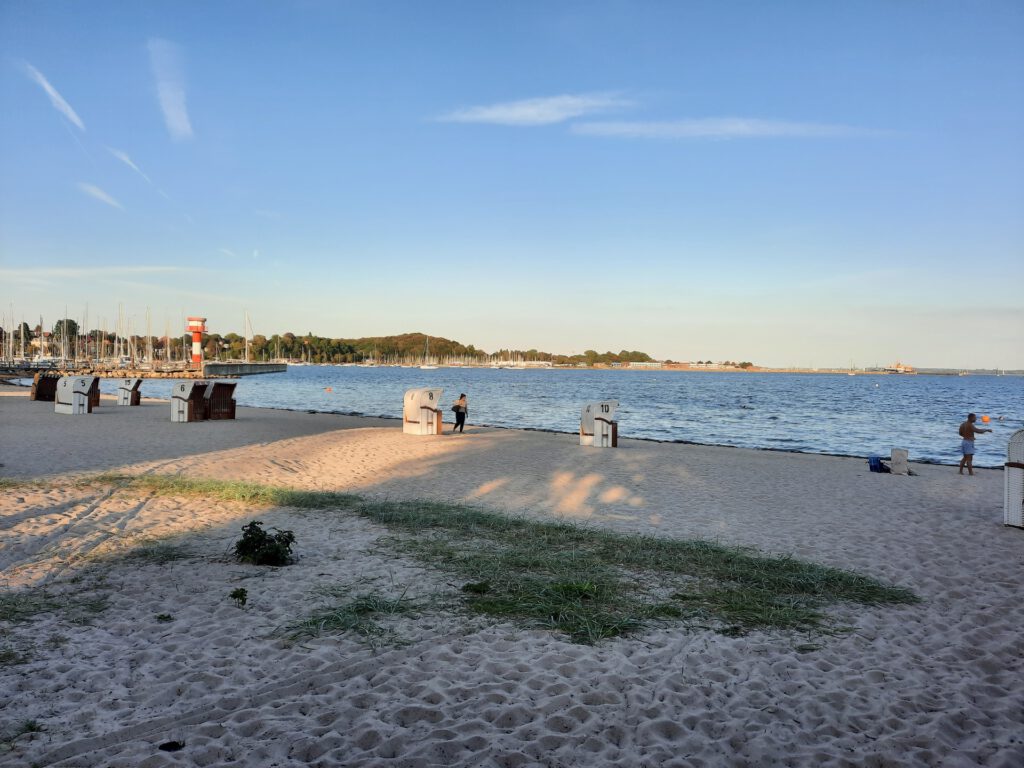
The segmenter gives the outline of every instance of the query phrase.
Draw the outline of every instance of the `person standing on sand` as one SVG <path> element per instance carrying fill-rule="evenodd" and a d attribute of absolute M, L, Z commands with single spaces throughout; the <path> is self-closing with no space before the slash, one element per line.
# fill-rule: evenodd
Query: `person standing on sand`
<path fill-rule="evenodd" d="M 974 437 L 977 434 L 993 432 L 991 429 L 986 429 L 975 427 L 976 415 L 973 413 L 969 413 L 966 421 L 959 426 L 959 434 L 962 438 L 961 449 L 963 456 L 959 464 L 959 474 L 963 474 L 963 470 L 966 465 L 969 475 L 973 475 L 973 456 L 975 452 Z"/>
<path fill-rule="evenodd" d="M 467 397 L 465 393 L 461 393 L 459 399 L 453 404 L 452 409 L 455 413 L 455 417 L 456 421 L 452 430 L 453 435 L 457 429 L 462 434 L 468 410 Z"/>

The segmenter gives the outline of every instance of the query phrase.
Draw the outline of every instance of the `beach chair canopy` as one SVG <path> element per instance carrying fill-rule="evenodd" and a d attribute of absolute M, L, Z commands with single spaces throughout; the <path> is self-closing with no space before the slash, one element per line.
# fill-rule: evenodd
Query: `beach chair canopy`
<path fill-rule="evenodd" d="M 1024 430 L 1017 430 L 1010 438 L 1008 442 L 1008 462 L 1020 463 L 1024 463 Z"/>
<path fill-rule="evenodd" d="M 620 402 L 613 400 L 607 400 L 598 402 L 589 403 L 583 407 L 581 417 L 581 428 L 584 434 L 594 434 L 594 420 L 598 417 L 610 422 L 615 420 L 615 414 Z"/>
<path fill-rule="evenodd" d="M 205 392 L 205 398 L 213 400 L 229 400 L 233 397 L 234 391 L 238 382 L 212 382 L 207 385 Z"/>
<path fill-rule="evenodd" d="M 420 422 L 422 408 L 428 408 L 435 411 L 439 409 L 443 388 L 415 388 L 406 391 L 403 406 L 403 420 L 411 422 Z"/>
<path fill-rule="evenodd" d="M 142 383 L 142 378 L 122 378 L 118 384 L 117 397 L 117 402 L 119 406 L 135 406 L 140 404 L 141 400 L 140 388 Z"/>
<path fill-rule="evenodd" d="M 57 385 L 56 392 L 56 402 L 66 404 L 70 404 L 74 395 L 81 395 L 88 398 L 95 385 L 98 386 L 98 378 L 91 376 L 67 376 L 60 378 Z"/>
<path fill-rule="evenodd" d="M 58 381 L 55 396 L 55 412 L 65 414 L 78 414 L 91 413 L 93 408 L 98 402 L 98 378 L 91 376 L 65 376 Z"/>
<path fill-rule="evenodd" d="M 189 400 L 198 400 L 202 399 L 209 384 L 207 381 L 190 380 L 175 383 L 172 389 L 172 399 Z"/>

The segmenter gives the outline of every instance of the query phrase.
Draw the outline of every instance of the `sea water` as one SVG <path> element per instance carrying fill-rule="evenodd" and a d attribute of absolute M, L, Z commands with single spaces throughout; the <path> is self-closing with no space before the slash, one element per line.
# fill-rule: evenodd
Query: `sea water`
<path fill-rule="evenodd" d="M 469 424 L 576 433 L 583 403 L 606 399 L 619 400 L 619 437 L 856 456 L 887 455 L 893 447 L 908 448 L 911 460 L 949 464 L 960 461 L 958 426 L 970 411 L 979 414 L 978 425 L 994 431 L 977 438 L 976 466 L 1002 466 L 1010 434 L 1024 426 L 1024 376 L 992 376 L 872 375 L 550 369 L 408 368 L 386 367 L 294 366 L 284 373 L 239 378 L 235 398 L 240 405 L 400 418 L 405 389 L 423 386 L 444 387 L 445 420 L 452 420 L 446 406 L 464 392 L 469 397 Z M 141 389 L 146 397 L 170 397 L 170 380 L 145 380 Z M 104 380 L 101 389 L 110 394 L 116 390 L 116 380 Z"/>

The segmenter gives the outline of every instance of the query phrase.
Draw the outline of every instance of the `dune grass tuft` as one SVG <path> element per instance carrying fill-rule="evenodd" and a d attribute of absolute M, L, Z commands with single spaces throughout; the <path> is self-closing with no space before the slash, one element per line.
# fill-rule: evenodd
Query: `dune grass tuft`
<path fill-rule="evenodd" d="M 741 635 L 756 629 L 820 633 L 837 631 L 834 622 L 825 612 L 826 606 L 842 602 L 871 605 L 916 603 L 919 599 L 907 588 L 885 584 L 865 575 L 790 558 L 766 555 L 750 548 L 725 546 L 712 542 L 623 534 L 565 523 L 531 520 L 460 505 L 428 501 L 379 501 L 331 492 L 303 491 L 245 483 L 156 476 L 101 476 L 95 479 L 167 495 L 187 495 L 266 506 L 342 510 L 362 516 L 392 530 L 391 546 L 421 562 L 466 580 L 458 595 L 471 612 L 564 632 L 577 642 L 589 643 L 633 632 L 653 622 L 681 621 L 692 626 L 711 627 L 726 635 Z M 372 633 L 376 623 L 366 618 L 389 611 L 388 606 L 351 600 L 309 618 L 302 631 L 341 629 Z"/>
<path fill-rule="evenodd" d="M 92 476 L 91 481 L 102 484 L 114 484 L 148 491 L 165 496 L 197 496 L 210 499 L 262 506 L 281 506 L 302 509 L 346 509 L 359 503 L 360 497 L 347 494 L 276 487 L 247 482 L 189 478 L 180 476 L 143 475 L 137 476 L 108 474 Z"/>
<path fill-rule="evenodd" d="M 287 634 L 293 639 L 304 636 L 317 636 L 326 632 L 352 631 L 377 644 L 394 641 L 395 637 L 393 632 L 381 624 L 379 620 L 412 612 L 413 605 L 402 596 L 395 599 L 373 593 L 366 593 L 346 600 L 342 603 L 321 609 L 305 619 L 288 627 Z"/>
<path fill-rule="evenodd" d="M 15 623 L 22 623 L 30 620 L 39 615 L 55 611 L 60 608 L 61 603 L 44 592 L 39 590 L 20 592 L 0 592 L 0 622 Z"/>
<path fill-rule="evenodd" d="M 0 622 L 15 624 L 28 622 L 43 614 L 58 613 L 67 621 L 77 624 L 88 624 L 99 614 L 107 609 L 109 602 L 105 594 L 90 593 L 84 590 L 77 593 L 54 595 L 42 589 L 35 589 L 26 591 L 10 592 L 0 592 Z"/>
<path fill-rule="evenodd" d="M 195 557 L 194 551 L 186 544 L 168 539 L 147 539 L 136 544 L 130 548 L 112 555 L 106 555 L 107 559 L 117 559 L 140 563 L 148 563 L 160 565 Z"/>

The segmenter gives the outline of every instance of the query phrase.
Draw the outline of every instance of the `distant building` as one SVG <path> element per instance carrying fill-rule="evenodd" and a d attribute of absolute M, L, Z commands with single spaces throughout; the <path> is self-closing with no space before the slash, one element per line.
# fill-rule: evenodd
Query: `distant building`
<path fill-rule="evenodd" d="M 659 361 L 647 361 L 645 362 L 630 362 L 628 365 L 629 368 L 647 369 L 659 369 L 663 368 L 663 363 Z"/>

